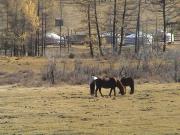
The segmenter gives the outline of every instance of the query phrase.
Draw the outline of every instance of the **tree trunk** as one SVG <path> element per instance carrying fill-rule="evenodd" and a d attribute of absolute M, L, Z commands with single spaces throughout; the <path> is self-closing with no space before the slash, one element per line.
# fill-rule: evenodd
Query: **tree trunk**
<path fill-rule="evenodd" d="M 38 56 L 39 56 L 39 27 L 36 31 L 36 37 L 35 50 L 35 55 Z M 38 0 L 37 11 L 37 15 L 39 18 L 40 14 L 40 1 Z"/>
<path fill-rule="evenodd" d="M 137 21 L 136 32 L 135 45 L 135 53 L 138 53 L 139 51 L 139 39 L 140 25 L 140 19 L 141 5 L 141 0 L 139 0 L 138 7 L 138 14 Z"/>
<path fill-rule="evenodd" d="M 92 44 L 91 37 L 91 23 L 90 10 L 90 2 L 88 5 L 88 30 L 89 34 L 88 32 L 89 36 L 89 41 L 90 53 L 92 57 L 94 57 Z"/>
<path fill-rule="evenodd" d="M 44 15 L 42 10 L 42 17 L 41 21 L 42 25 L 41 27 L 42 31 L 41 36 L 41 56 L 43 56 L 44 52 Z"/>
<path fill-rule="evenodd" d="M 44 9 L 45 12 L 44 17 L 44 47 L 43 51 L 44 49 L 44 55 L 43 53 L 44 57 L 46 53 L 46 40 L 47 26 L 47 15 L 46 11 L 47 13 L 47 8 L 45 4 Z"/>
<path fill-rule="evenodd" d="M 156 16 L 156 34 L 155 36 L 156 48 L 157 53 L 159 50 L 159 43 L 158 30 L 158 22 L 157 13 Z"/>
<path fill-rule="evenodd" d="M 69 28 L 67 29 L 68 33 L 67 31 L 68 35 L 67 38 L 68 36 L 67 40 L 68 50 L 68 54 L 70 51 L 70 41 L 69 36 L 70 38 L 70 33 Z"/>
<path fill-rule="evenodd" d="M 163 15 L 164 29 L 164 39 L 163 52 L 167 51 L 166 50 L 166 1 L 164 0 L 162 0 L 163 4 Z"/>
<path fill-rule="evenodd" d="M 126 9 L 127 5 L 127 0 L 124 0 L 124 9 L 122 19 L 121 33 L 121 39 L 119 49 L 119 54 L 121 54 L 122 47 L 124 38 L 124 27 L 126 14 L 126 11 L 127 7 Z"/>
<path fill-rule="evenodd" d="M 96 0 L 94 0 L 94 9 L 95 21 L 97 33 L 98 39 L 98 45 L 99 47 L 100 55 L 103 56 L 102 48 L 100 47 L 102 47 L 102 43 L 100 35 L 99 25 L 97 15 L 97 11 Z"/>
<path fill-rule="evenodd" d="M 40 43 L 40 28 L 38 28 L 37 31 L 37 56 L 40 56 L 40 47 L 39 49 Z M 38 0 L 38 13 L 37 14 L 39 18 L 40 16 L 40 1 Z"/>
<path fill-rule="evenodd" d="M 61 42 L 62 44 L 61 40 L 62 28 L 61 24 L 60 26 L 60 30 L 59 28 L 60 36 L 60 44 L 59 42 L 60 55 L 61 56 L 62 45 Z M 61 0 L 59 0 L 60 8 L 60 16 L 62 20 L 62 5 Z"/>
<path fill-rule="evenodd" d="M 26 54 L 26 49 L 24 41 L 24 39 L 22 39 L 22 53 L 24 57 Z M 25 29 L 26 23 L 25 17 L 23 15 L 23 21 L 22 30 L 22 34 L 25 33 Z"/>
<path fill-rule="evenodd" d="M 8 33 L 9 29 L 9 6 L 7 2 L 6 9 L 6 35 Z M 12 45 L 11 48 L 13 48 Z M 7 38 L 6 40 L 8 40 Z M 12 56 L 12 55 L 11 54 L 11 56 Z"/>
<path fill-rule="evenodd" d="M 117 0 L 114 0 L 114 13 L 113 26 L 113 54 L 117 51 L 116 38 L 116 12 Z"/>

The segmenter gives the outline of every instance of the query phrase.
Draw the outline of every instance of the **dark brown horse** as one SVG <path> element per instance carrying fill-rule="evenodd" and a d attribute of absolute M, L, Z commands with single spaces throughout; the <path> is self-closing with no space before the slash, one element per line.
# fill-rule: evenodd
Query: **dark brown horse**
<path fill-rule="evenodd" d="M 100 93 L 103 98 L 103 95 L 101 91 L 101 88 L 105 88 L 106 89 L 110 88 L 110 92 L 109 95 L 111 98 L 112 89 L 114 92 L 114 96 L 116 96 L 116 93 L 115 88 L 118 87 L 120 91 L 120 92 L 123 96 L 125 94 L 124 91 L 124 87 L 121 82 L 121 81 L 114 79 L 116 78 L 110 77 L 101 78 L 95 77 L 91 77 L 93 78 L 90 83 L 90 93 L 91 95 L 95 95 L 97 98 L 97 91 L 99 90 Z"/>
<path fill-rule="evenodd" d="M 134 79 L 131 77 L 123 77 L 122 79 L 121 77 L 121 82 L 122 84 L 125 88 L 125 95 L 126 93 L 126 86 L 129 86 L 131 89 L 130 94 L 133 94 L 134 92 Z M 120 93 L 121 93 L 121 92 L 120 91 Z"/>

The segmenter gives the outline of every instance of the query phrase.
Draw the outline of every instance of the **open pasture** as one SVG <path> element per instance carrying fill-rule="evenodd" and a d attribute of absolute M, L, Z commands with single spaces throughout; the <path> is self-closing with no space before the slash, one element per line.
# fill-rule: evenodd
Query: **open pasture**
<path fill-rule="evenodd" d="M 0 134 L 43 134 L 78 135 L 120 135 L 120 134 L 124 135 L 128 134 L 133 135 L 180 135 L 180 84 L 176 83 L 162 84 L 151 84 L 141 84 L 136 86 L 134 95 L 130 95 L 129 92 L 124 96 L 119 95 L 116 97 L 100 97 L 99 92 L 97 98 L 91 97 L 89 94 L 89 85 L 76 85 L 78 86 L 64 85 L 46 88 L 44 87 L 35 87 L 33 88 L 19 87 L 15 85 L 4 86 L 0 86 Z M 109 90 L 102 89 L 103 95 L 108 95 Z"/>

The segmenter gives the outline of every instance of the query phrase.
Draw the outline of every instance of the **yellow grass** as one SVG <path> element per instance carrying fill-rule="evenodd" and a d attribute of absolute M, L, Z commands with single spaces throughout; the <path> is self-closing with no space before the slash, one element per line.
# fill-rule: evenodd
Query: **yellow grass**
<path fill-rule="evenodd" d="M 48 63 L 48 60 L 52 60 L 52 58 L 33 57 L 24 57 L 20 58 L 14 57 L 2 57 L 1 55 L 0 60 L 0 64 L 1 72 L 15 72 L 21 70 L 32 70 L 35 72 L 39 72 L 43 67 L 45 65 Z M 81 46 L 83 45 L 73 45 L 71 49 L 70 50 L 74 55 L 75 53 L 75 57 L 74 59 L 62 58 L 57 58 L 56 60 L 57 63 L 61 63 L 63 61 L 70 67 L 74 67 L 74 61 L 79 60 L 85 65 L 92 65 L 100 63 L 103 66 L 101 67 L 105 67 L 109 66 L 110 63 L 115 63 L 119 58 L 113 60 L 111 59 L 106 59 L 102 58 L 98 60 L 89 58 L 89 59 L 82 57 L 84 56 L 80 57 L 79 55 L 84 53 L 85 54 L 89 54 L 89 48 L 87 45 Z M 167 51 L 172 50 L 170 51 L 175 51 L 175 52 L 180 50 L 180 43 L 178 42 L 177 42 L 173 45 L 167 45 Z M 58 47 L 54 48 L 50 47 L 49 48 L 53 54 L 54 51 L 59 51 L 59 49 Z M 120 60 L 122 61 L 120 63 L 119 61 L 116 65 L 121 64 L 119 65 L 127 63 L 126 59 L 125 61 Z M 62 52 L 66 52 L 67 54 L 65 55 L 68 55 L 67 50 L 67 48 L 63 48 Z M 123 51 L 127 51 L 128 48 L 123 48 Z M 96 53 L 99 53 L 98 50 L 95 50 Z M 156 61 L 158 61 L 157 59 Z M 55 50 L 52 50 L 53 49 Z"/>
<path fill-rule="evenodd" d="M 49 134 L 72 135 L 87 135 L 85 134 L 94 135 L 162 135 L 166 134 L 171 135 L 180 134 L 180 84 L 171 83 L 167 84 L 150 84 L 136 85 L 136 90 L 134 95 L 119 96 L 110 98 L 104 97 L 92 98 L 89 94 L 89 90 L 88 85 L 72 86 L 67 85 L 52 87 L 27 88 L 14 86 L 0 86 L 0 134 Z M 109 90 L 102 90 L 104 95 L 108 95 Z"/>
<path fill-rule="evenodd" d="M 20 58 L 16 57 L 0 57 L 0 62 L 1 72 L 15 72 L 21 70 L 31 70 L 35 71 L 35 72 L 40 70 L 40 68 L 41 68 L 47 63 L 47 59 L 43 58 L 33 57 L 35 58 L 29 57 L 24 57 Z"/>
<path fill-rule="evenodd" d="M 0 134 L 51 134 L 74 135 L 86 134 L 93 135 L 135 135 L 162 135 L 167 134 L 169 135 L 180 134 L 180 84 L 176 83 L 158 84 L 152 83 L 154 84 L 137 84 L 135 94 L 131 95 L 119 96 L 110 98 L 104 97 L 92 98 L 89 94 L 89 90 L 88 85 L 71 86 L 67 85 L 46 88 L 46 87 L 31 88 L 21 87 L 15 85 L 5 86 L 0 86 Z M 34 58 L 27 57 L 21 58 L 11 57 L 0 57 L 0 64 L 1 72 L 16 72 L 20 70 L 32 70 L 35 72 L 39 72 L 48 61 L 48 59 L 36 57 Z M 104 65 L 101 67 L 109 66 L 108 60 L 102 59 L 103 60 L 91 59 L 81 59 L 82 63 L 86 65 L 91 65 L 95 63 L 100 63 Z M 67 63 L 66 69 L 73 68 L 75 59 L 57 59 L 57 62 L 63 61 Z M 82 52 L 88 48 L 78 46 L 73 48 L 81 51 Z M 171 45 L 167 49 L 178 50 L 177 46 Z M 103 89 L 102 93 L 108 95 L 109 90 Z"/>

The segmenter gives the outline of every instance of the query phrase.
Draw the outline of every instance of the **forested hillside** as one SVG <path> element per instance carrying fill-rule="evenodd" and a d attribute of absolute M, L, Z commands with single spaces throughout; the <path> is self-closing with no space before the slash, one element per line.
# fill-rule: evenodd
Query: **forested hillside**
<path fill-rule="evenodd" d="M 118 48 L 115 42 L 115 35 L 121 33 L 122 40 L 120 44 L 123 44 L 123 35 L 128 32 L 134 32 L 138 36 L 140 31 L 144 31 L 147 33 L 154 33 L 161 29 L 165 31 L 169 31 L 169 28 L 173 28 L 174 34 L 179 28 L 179 14 L 180 4 L 179 0 L 161 0 L 157 1 L 151 0 L 50 0 L 52 1 L 46 0 L 0 0 L 0 20 L 1 24 L 0 33 L 1 40 L 0 49 L 6 51 L 11 50 L 11 55 L 17 56 L 19 55 L 23 56 L 25 55 L 34 56 L 45 55 L 46 43 L 45 41 L 47 32 L 55 32 L 58 34 L 65 36 L 78 32 L 85 32 L 89 41 L 93 44 L 93 37 L 97 36 L 98 48 L 101 48 L 102 43 L 100 36 L 103 32 L 111 31 L 113 36 L 113 45 L 116 52 Z M 59 27 L 55 26 L 55 18 L 63 18 L 63 25 L 61 28 L 61 32 L 59 32 Z M 165 51 L 165 42 L 163 50 Z M 138 46 L 138 41 L 135 45 Z M 174 24 L 173 26 L 170 24 Z M 88 37 L 88 33 L 90 34 Z"/>

